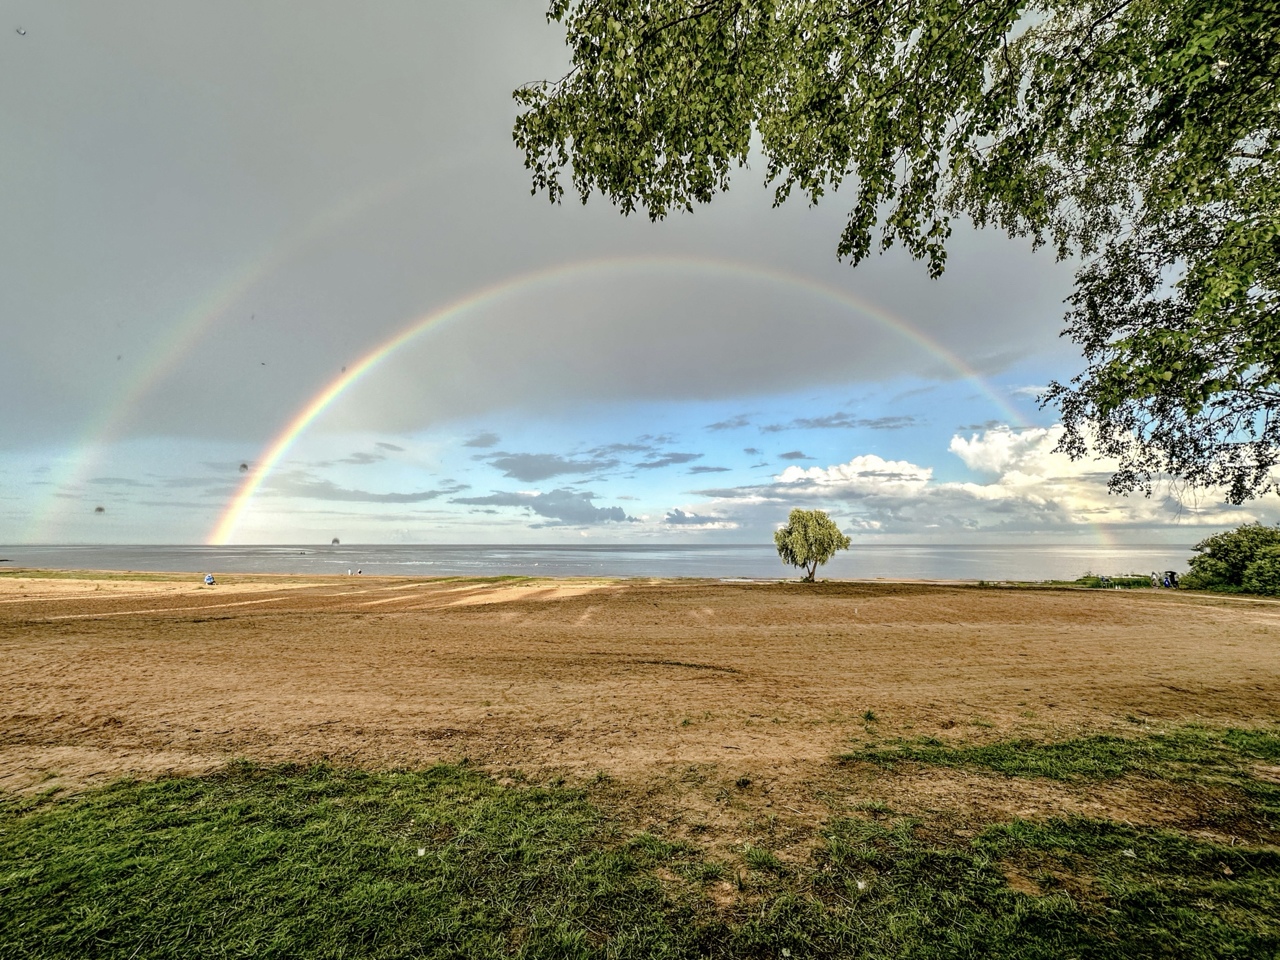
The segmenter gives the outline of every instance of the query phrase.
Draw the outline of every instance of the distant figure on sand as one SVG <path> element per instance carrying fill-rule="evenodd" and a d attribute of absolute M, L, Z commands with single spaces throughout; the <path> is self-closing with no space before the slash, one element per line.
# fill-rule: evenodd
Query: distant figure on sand
<path fill-rule="evenodd" d="M 205 585 L 211 586 L 215 584 L 215 580 L 212 573 L 207 573 L 204 578 Z"/>

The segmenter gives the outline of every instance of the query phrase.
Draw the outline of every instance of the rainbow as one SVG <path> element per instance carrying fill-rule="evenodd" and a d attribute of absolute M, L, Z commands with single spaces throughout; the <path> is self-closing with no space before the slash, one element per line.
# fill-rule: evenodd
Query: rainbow
<path fill-rule="evenodd" d="M 79 440 L 71 448 L 77 452 L 55 480 L 43 509 L 33 514 L 24 542 L 49 542 L 55 506 L 66 492 L 79 488 L 97 467 L 107 446 L 122 435 L 139 403 L 193 350 L 205 333 L 244 299 L 249 292 L 313 244 L 358 217 L 401 196 L 423 182 L 472 160 L 475 150 L 427 169 L 419 168 L 359 190 L 322 209 L 281 242 L 245 261 L 216 287 L 168 326 L 166 335 L 156 339 L 114 401 L 103 404 L 81 430 Z"/>
<path fill-rule="evenodd" d="M 1025 427 L 1027 422 L 976 370 L 936 340 L 888 312 L 845 291 L 816 280 L 757 265 L 710 258 L 691 259 L 662 256 L 604 258 L 558 265 L 517 275 L 458 298 L 418 318 L 389 339 L 373 348 L 317 393 L 292 417 L 259 457 L 207 537 L 208 545 L 230 544 L 237 527 L 263 483 L 306 429 L 351 386 L 398 350 L 427 331 L 482 307 L 492 306 L 541 286 L 604 270 L 659 269 L 717 274 L 731 278 L 762 279 L 803 290 L 846 307 L 871 319 L 922 348 L 972 384 L 1013 423 Z"/>

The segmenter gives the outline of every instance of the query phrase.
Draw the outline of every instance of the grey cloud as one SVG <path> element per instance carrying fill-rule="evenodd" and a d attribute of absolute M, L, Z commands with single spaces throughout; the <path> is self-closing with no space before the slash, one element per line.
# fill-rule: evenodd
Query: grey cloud
<path fill-rule="evenodd" d="M 995 429 L 1006 425 L 1002 421 L 998 420 L 988 420 L 981 423 L 956 426 L 956 431 L 971 431 L 980 432 Z"/>
<path fill-rule="evenodd" d="M 801 451 L 797 450 L 793 450 L 779 454 L 779 459 L 788 460 L 799 460 L 814 459 L 806 455 Z"/>
<path fill-rule="evenodd" d="M 520 301 L 518 322 L 504 310 L 481 311 L 460 324 L 434 330 L 429 342 L 405 344 L 396 363 L 379 368 L 379 384 L 383 399 L 360 411 L 366 421 L 383 430 L 414 429 L 427 409 L 435 419 L 487 415 L 490 411 L 517 407 L 535 416 L 553 416 L 591 404 L 633 401 L 694 402 L 862 381 L 883 382 L 892 378 L 929 376 L 953 381 L 962 375 L 956 366 L 941 365 L 908 337 L 899 337 L 845 305 L 775 281 L 716 275 L 714 267 L 694 274 L 671 269 L 619 267 L 530 290 Z M 706 425 L 708 431 L 740 429 L 751 424 L 744 413 Z M 724 349 L 731 329 L 733 349 Z"/>
<path fill-rule="evenodd" d="M 505 454 L 488 461 L 492 466 L 501 471 L 505 476 L 525 482 L 535 482 L 561 475 L 595 473 L 618 465 L 617 459 L 572 460 L 553 454 Z"/>
<path fill-rule="evenodd" d="M 450 502 L 465 505 L 522 507 L 553 522 L 537 526 L 586 525 L 610 522 L 634 522 L 635 518 L 629 516 L 619 507 L 597 507 L 592 503 L 596 498 L 593 493 L 562 488 L 543 493 L 499 492 L 487 496 L 456 498 Z"/>
<path fill-rule="evenodd" d="M 598 457 L 605 457 L 623 453 L 651 453 L 657 448 L 651 443 L 636 443 L 615 443 L 597 447 L 587 451 L 590 455 Z"/>
<path fill-rule="evenodd" d="M 133 507 L 143 507 L 157 509 L 208 509 L 209 503 L 205 502 L 174 500 L 137 500 L 128 504 Z"/>
<path fill-rule="evenodd" d="M 937 388 L 937 384 L 932 384 L 901 391 L 890 398 L 889 403 L 897 403 L 912 397 L 926 395 L 935 392 Z"/>
<path fill-rule="evenodd" d="M 496 434 L 492 432 L 481 432 L 464 442 L 462 446 L 476 448 L 490 448 L 496 445 L 500 441 L 500 437 Z"/>
<path fill-rule="evenodd" d="M 440 326 L 377 366 L 378 397 L 354 383 L 341 402 L 367 426 L 386 421 L 419 428 L 495 410 L 553 414 L 595 400 L 707 400 L 928 373 L 933 358 L 855 305 L 812 290 L 814 281 L 870 300 L 968 357 L 1009 343 L 1020 355 L 1056 345 L 1057 323 L 1027 323 L 1026 317 L 1057 317 L 1072 269 L 996 235 L 956 227 L 946 277 L 926 283 L 922 266 L 896 250 L 851 272 L 832 252 L 847 211 L 840 202 L 771 210 L 753 174 L 706 212 L 640 230 L 604 205 L 554 207 L 530 202 L 528 176 L 510 147 L 511 88 L 525 79 L 562 74 L 567 51 L 536 5 L 514 12 L 489 4 L 373 5 L 353 19 L 338 5 L 324 6 L 303 22 L 287 9 L 226 0 L 210 5 L 79 4 L 41 31 L 42 57 L 32 44 L 0 63 L 13 155 L 4 187 L 7 347 L 0 355 L 0 379 L 30 401 L 31 416 L 0 419 L 4 439 L 76 436 L 87 412 L 118 396 L 175 315 L 226 287 L 249 251 L 273 250 L 270 271 L 253 277 L 134 406 L 129 432 L 263 441 L 274 412 L 296 409 L 343 365 L 433 309 L 527 271 L 604 256 L 635 257 L 678 251 L 668 264 L 593 268 L 474 311 L 466 323 Z M 52 268 L 62 257 L 90 267 L 73 279 Z M 700 262 L 711 254 L 747 264 L 728 270 Z M 747 276 L 751 262 L 771 265 L 773 276 Z M 50 217 L 51 195 L 75 216 Z M 468 70 L 476 81 L 457 90 L 455 79 Z M 341 47 L 338 60 L 317 53 Z M 958 378 L 954 362 L 939 375 Z"/>
<path fill-rule="evenodd" d="M 468 487 L 464 484 L 454 484 L 441 489 L 402 493 L 376 493 L 339 487 L 329 481 L 286 476 L 274 479 L 268 487 L 270 493 L 279 495 L 327 501 L 375 503 L 412 503 L 423 502 L 456 493 Z"/>
<path fill-rule="evenodd" d="M 378 441 L 380 442 L 375 442 L 375 446 L 384 449 L 395 452 L 404 452 L 404 448 L 391 443 Z"/>
<path fill-rule="evenodd" d="M 142 487 L 147 487 L 151 485 L 130 478 L 112 477 L 97 477 L 87 480 L 91 484 L 107 486 Z"/>
<path fill-rule="evenodd" d="M 707 425 L 705 429 L 713 431 L 719 431 L 744 428 L 750 425 L 749 415 L 744 414 L 740 414 L 728 419 Z"/>
<path fill-rule="evenodd" d="M 701 458 L 704 454 L 696 453 L 671 453 L 657 459 L 634 464 L 639 469 L 656 469 L 668 466 L 687 463 Z"/>
<path fill-rule="evenodd" d="M 686 512 L 677 508 L 668 512 L 662 522 L 666 524 L 679 526 L 686 525 L 702 525 L 724 523 L 724 517 L 707 516 Z"/>
<path fill-rule="evenodd" d="M 181 489 L 205 487 L 211 484 L 225 482 L 220 478 L 180 477 L 166 478 L 163 482 L 163 487 Z"/>
<path fill-rule="evenodd" d="M 757 448 L 752 447 L 743 448 L 743 453 L 752 456 L 757 456 L 761 455 L 763 451 Z"/>
<path fill-rule="evenodd" d="M 724 472 L 728 472 L 730 468 L 719 466 L 709 466 L 699 465 L 691 468 L 687 471 L 690 475 Z"/>
<path fill-rule="evenodd" d="M 773 485 L 753 485 L 751 486 L 697 489 L 690 492 L 694 495 L 719 500 L 728 500 L 766 497 L 772 499 L 780 495 Z"/>
<path fill-rule="evenodd" d="M 176 477 L 165 479 L 161 484 L 165 489 L 177 491 L 198 491 L 200 495 L 213 500 L 225 501 L 235 496 L 240 486 L 222 479 L 190 477 Z"/>
<path fill-rule="evenodd" d="M 348 457 L 339 459 L 338 463 L 354 465 L 367 465 L 382 462 L 386 459 L 383 455 L 362 452 L 358 452 Z"/>
<path fill-rule="evenodd" d="M 908 428 L 917 425 L 918 421 L 913 416 L 905 415 L 894 415 L 860 420 L 857 425 L 874 430 L 895 430 Z"/>
<path fill-rule="evenodd" d="M 895 430 L 915 426 L 918 420 L 911 416 L 886 416 L 875 418 L 859 418 L 839 411 L 833 414 L 814 418 L 796 418 L 786 424 L 771 424 L 760 428 L 763 433 L 774 433 L 796 429 L 852 429 L 861 428 L 881 430 Z"/>

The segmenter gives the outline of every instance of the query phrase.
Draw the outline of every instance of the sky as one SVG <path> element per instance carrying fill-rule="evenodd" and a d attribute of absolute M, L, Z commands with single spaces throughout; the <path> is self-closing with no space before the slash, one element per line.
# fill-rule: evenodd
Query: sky
<path fill-rule="evenodd" d="M 850 195 L 774 207 L 757 157 L 712 204 L 659 223 L 622 215 L 601 197 L 555 205 L 536 195 L 511 136 L 518 84 L 563 75 L 569 59 L 561 34 L 534 0 L 288 4 L 0 0 L 0 383 L 0 543 L 355 543 L 767 542 L 793 507 L 826 509 L 847 533 L 868 542 L 1193 543 L 1217 529 L 1278 515 L 1271 502 L 1227 508 L 1212 491 L 1122 498 L 1106 492 L 1109 464 L 1053 454 L 1060 429 L 1036 396 L 1083 368 L 1077 348 L 1059 333 L 1075 267 L 1021 241 L 957 224 L 941 280 L 897 250 L 852 268 L 834 255 Z"/>

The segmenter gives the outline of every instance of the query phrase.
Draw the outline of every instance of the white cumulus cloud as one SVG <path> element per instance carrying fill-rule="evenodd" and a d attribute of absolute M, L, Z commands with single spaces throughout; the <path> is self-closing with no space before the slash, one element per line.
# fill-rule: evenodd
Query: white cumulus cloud
<path fill-rule="evenodd" d="M 686 509 L 738 520 L 746 528 L 777 523 L 789 508 L 801 503 L 840 514 L 842 529 L 866 533 L 942 535 L 984 533 L 998 536 L 1053 533 L 1096 525 L 1127 529 L 1188 528 L 1188 532 L 1206 526 L 1231 526 L 1253 518 L 1253 512 L 1225 506 L 1218 491 L 1201 491 L 1199 496 L 1115 496 L 1106 486 L 1117 464 L 1110 460 L 1074 460 L 1054 450 L 1062 435 L 1062 427 L 1014 429 L 1001 424 L 976 434 L 952 436 L 948 449 L 971 470 L 985 477 L 975 481 L 938 481 L 933 468 L 904 460 L 886 460 L 873 454 L 858 454 L 845 462 L 822 467 L 789 466 L 766 484 L 698 491 L 711 500 Z"/>
<path fill-rule="evenodd" d="M 867 490 L 893 490 L 904 493 L 921 488 L 930 482 L 933 472 L 931 468 L 921 467 L 908 461 L 887 461 L 876 455 L 858 455 L 846 463 L 821 468 L 817 467 L 803 468 L 793 465 L 774 478 L 778 483 L 789 484 L 805 483 L 830 486 L 835 485 Z"/>

